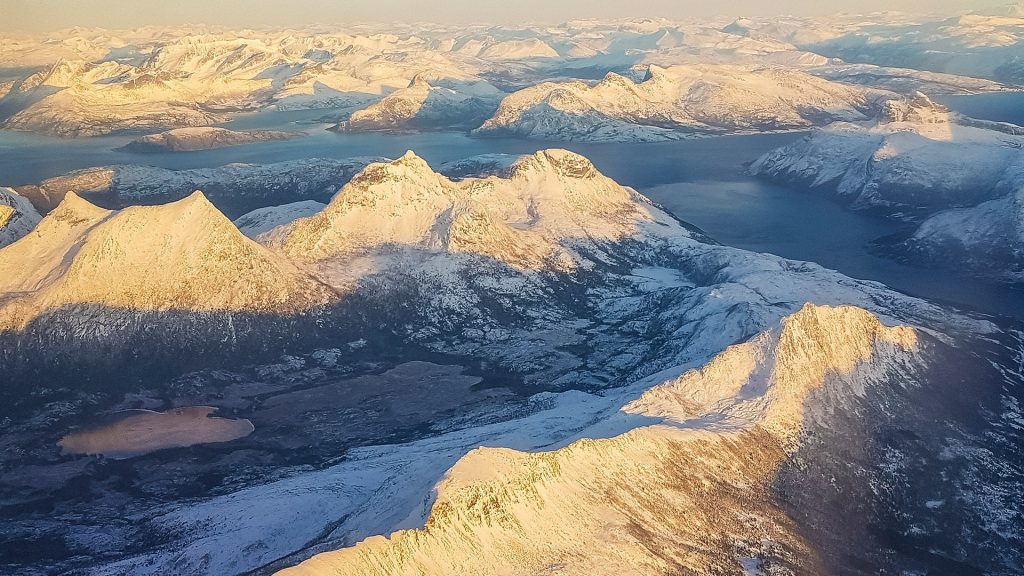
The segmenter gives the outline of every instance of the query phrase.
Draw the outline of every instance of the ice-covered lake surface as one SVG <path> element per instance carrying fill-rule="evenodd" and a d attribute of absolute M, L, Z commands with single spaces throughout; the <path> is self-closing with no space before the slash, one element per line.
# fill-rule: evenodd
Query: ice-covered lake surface
<path fill-rule="evenodd" d="M 958 277 L 947 272 L 910 267 L 871 255 L 866 246 L 874 239 L 901 231 L 901 224 L 848 211 L 827 198 L 762 181 L 747 174 L 746 165 L 769 150 L 801 137 L 800 133 L 729 136 L 647 144 L 593 144 L 553 143 L 516 139 L 482 139 L 455 132 L 403 134 L 368 133 L 346 134 L 327 131 L 327 118 L 338 118 L 344 111 L 310 110 L 243 114 L 225 126 L 238 129 L 283 129 L 308 131 L 309 137 L 196 152 L 172 152 L 141 155 L 116 150 L 136 136 L 124 135 L 73 140 L 0 130 L 0 186 L 32 183 L 76 169 L 106 164 L 135 163 L 178 169 L 217 166 L 234 162 L 264 163 L 313 157 L 398 156 L 411 149 L 434 165 L 479 154 L 498 153 L 521 154 L 552 147 L 568 148 L 589 157 L 602 172 L 622 183 L 634 187 L 676 215 L 724 244 L 817 263 L 856 278 L 880 281 L 900 291 L 988 313 L 1024 319 L 1024 291 L 979 280 Z M 975 113 L 976 102 L 997 102 L 1000 110 L 1024 110 L 1024 94 L 1012 93 L 949 99 L 946 103 L 974 116 L 1024 123 L 1024 119 L 1007 116 L 1010 112 Z"/>
<path fill-rule="evenodd" d="M 127 410 L 108 416 L 104 424 L 74 431 L 59 441 L 63 453 L 98 455 L 119 459 L 135 457 L 159 450 L 230 441 L 245 437 L 255 431 L 252 423 L 246 419 L 234 419 L 213 416 L 217 408 L 206 406 L 179 407 L 165 412 L 145 410 Z"/>

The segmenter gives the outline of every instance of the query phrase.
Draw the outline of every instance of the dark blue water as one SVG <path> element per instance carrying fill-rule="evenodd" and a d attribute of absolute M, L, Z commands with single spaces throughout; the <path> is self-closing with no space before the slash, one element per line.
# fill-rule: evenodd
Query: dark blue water
<path fill-rule="evenodd" d="M 280 142 L 269 142 L 210 151 L 137 155 L 113 150 L 132 138 L 125 136 L 70 140 L 0 130 L 0 185 L 31 183 L 78 168 L 115 163 L 147 164 L 170 168 L 210 167 L 233 162 L 270 162 L 311 157 L 397 156 L 411 149 L 434 165 L 483 153 L 530 153 L 546 147 L 565 147 L 588 156 L 603 173 L 646 194 L 680 218 L 695 225 L 725 244 L 795 259 L 813 261 L 853 277 L 879 281 L 904 292 L 996 314 L 1024 319 L 1024 293 L 1002 286 L 931 270 L 913 268 L 869 255 L 865 247 L 871 240 L 897 231 L 898 223 L 847 211 L 825 198 L 756 180 L 747 174 L 745 165 L 771 149 L 799 138 L 801 134 L 734 136 L 649 144 L 556 144 L 514 139 L 475 139 L 461 133 L 389 134 L 339 134 L 324 130 L 329 124 L 315 121 L 331 111 L 299 111 L 250 114 L 237 119 L 231 127 L 305 130 L 308 137 Z"/>
<path fill-rule="evenodd" d="M 898 226 L 888 221 L 847 211 L 831 200 L 779 186 L 746 180 L 729 181 L 715 180 L 701 182 L 669 184 L 643 190 L 644 194 L 660 203 L 679 217 L 700 227 L 721 243 L 754 251 L 771 253 L 794 259 L 812 261 L 855 278 L 880 281 L 902 292 L 970 309 L 1024 320 L 1024 291 L 981 280 L 957 276 L 947 271 L 912 267 L 871 255 L 865 248 L 870 241 L 895 232 Z"/>
<path fill-rule="evenodd" d="M 936 97 L 937 101 L 953 110 L 974 118 L 1002 122 L 1024 125 L 1024 92 L 999 92 L 986 94 L 968 95 L 956 95 Z"/>

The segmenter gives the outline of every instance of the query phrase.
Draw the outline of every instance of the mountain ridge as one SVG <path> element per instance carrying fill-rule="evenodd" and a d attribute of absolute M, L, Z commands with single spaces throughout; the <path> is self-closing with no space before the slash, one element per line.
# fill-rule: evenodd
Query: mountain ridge
<path fill-rule="evenodd" d="M 781 326 L 723 351 L 701 369 L 687 372 L 673 382 L 652 387 L 622 412 L 655 419 L 610 438 L 581 438 L 553 451 L 529 452 L 483 447 L 470 451 L 450 468 L 435 488 L 435 497 L 423 527 L 368 538 L 349 548 L 322 554 L 277 574 L 311 576 L 322 574 L 466 573 L 531 572 L 556 564 L 567 574 L 606 573 L 625 568 L 640 574 L 660 574 L 667 570 L 740 570 L 751 559 L 762 569 L 787 569 L 798 574 L 812 574 L 822 569 L 801 536 L 780 515 L 768 486 L 773 468 L 791 452 L 798 441 L 805 406 L 812 391 L 828 384 L 829 373 L 849 375 L 914 355 L 917 343 L 913 328 L 883 326 L 870 312 L 850 307 L 817 307 L 809 304 L 783 320 Z M 718 403 L 735 401 L 739 419 L 701 423 L 699 417 L 720 415 Z M 679 393 L 721 390 L 723 395 L 697 409 Z M 747 526 L 730 516 L 742 512 L 760 516 L 760 522 Z M 766 371 L 772 374 L 762 388 L 756 378 Z M 728 486 L 741 486 L 745 496 L 731 495 Z M 757 459 L 742 455 L 753 449 L 764 457 Z M 684 547 L 690 554 L 659 553 Z M 718 510 L 710 511 L 705 498 L 713 499 Z M 719 379 L 730 381 L 724 388 L 715 386 Z M 694 414 L 680 418 L 679 410 Z"/>

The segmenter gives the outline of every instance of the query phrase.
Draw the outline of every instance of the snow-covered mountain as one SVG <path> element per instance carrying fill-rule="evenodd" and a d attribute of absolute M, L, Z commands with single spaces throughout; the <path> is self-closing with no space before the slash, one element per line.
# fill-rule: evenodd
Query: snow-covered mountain
<path fill-rule="evenodd" d="M 898 219 L 922 223 L 914 232 L 877 240 L 874 247 L 881 254 L 919 265 L 948 268 L 964 273 L 1013 282 L 1020 280 L 1020 254 L 1024 248 L 1018 231 L 1017 195 L 1024 184 L 1024 128 L 1008 124 L 976 120 L 951 112 L 919 93 L 915 96 L 887 102 L 877 120 L 868 123 L 832 125 L 801 140 L 765 154 L 750 167 L 753 174 L 832 195 L 852 209 L 870 211 Z"/>
<path fill-rule="evenodd" d="M 98 310 L 100 316 L 135 310 L 186 313 L 221 311 L 264 313 L 293 313 L 323 305 L 332 299 L 334 293 L 292 265 L 247 238 L 199 192 L 171 204 L 151 207 L 138 206 L 112 212 L 93 206 L 70 191 L 58 207 L 42 220 L 31 234 L 0 252 L 0 267 L 9 272 L 0 282 L 0 291 L 6 295 L 0 307 L 0 325 L 5 330 L 19 330 L 32 321 L 62 308 Z M 87 314 L 67 322 L 85 329 L 92 323 Z"/>
<path fill-rule="evenodd" d="M 266 241 L 297 260 L 320 262 L 407 246 L 456 253 L 464 252 L 485 256 L 501 264 L 522 268 L 571 269 L 584 264 L 581 253 L 600 253 L 603 244 L 638 235 L 643 224 L 655 219 L 643 206 L 643 198 L 600 174 L 586 158 L 563 150 L 546 150 L 520 160 L 511 168 L 510 177 L 466 178 L 455 182 L 433 171 L 427 163 L 411 152 L 391 163 L 372 164 L 341 189 L 326 209 L 311 218 L 299 220 L 268 235 Z"/>
<path fill-rule="evenodd" d="M 314 215 L 325 208 L 326 204 L 312 200 L 307 200 L 287 204 L 256 209 L 235 219 L 234 223 L 242 233 L 251 238 L 255 238 L 263 233 L 301 218 L 306 218 Z"/>
<path fill-rule="evenodd" d="M 504 94 L 485 81 L 470 84 L 448 83 L 450 86 L 433 86 L 421 76 L 416 76 L 408 87 L 393 92 L 371 105 L 353 112 L 346 121 L 337 125 L 334 129 L 346 131 L 395 130 L 460 127 L 475 128 L 492 115 Z"/>
<path fill-rule="evenodd" d="M 72 29 L 44 35 L 11 35 L 0 51 L 0 120 L 6 127 L 69 136 L 90 136 L 121 132 L 148 132 L 215 125 L 243 111 L 338 107 L 335 117 L 372 105 L 393 92 L 400 93 L 389 102 L 363 113 L 371 123 L 417 106 L 420 97 L 410 85 L 418 76 L 432 86 L 438 115 L 454 117 L 448 106 L 478 104 L 472 113 L 483 116 L 493 94 L 474 102 L 461 87 L 493 85 L 506 92 L 570 78 L 592 78 L 613 70 L 631 77 L 630 68 L 693 66 L 777 67 L 875 88 L 946 93 L 964 93 L 1005 89 L 1016 82 L 1017 34 L 1014 17 L 972 15 L 948 21 L 889 16 L 890 42 L 871 42 L 878 14 L 860 18 L 739 20 L 727 25 L 715 20 L 678 22 L 638 19 L 569 22 L 556 26 L 488 26 L 400 25 L 241 30 L 205 27 L 146 27 L 135 30 Z M 777 120 L 770 112 L 767 121 L 797 120 L 790 112 Z M 796 78 L 817 93 L 823 86 Z M 815 95 L 810 103 L 811 115 L 817 115 Z M 648 128 L 645 138 L 654 138 L 657 131 Z M 821 119 L 802 118 L 814 125 Z"/>
<path fill-rule="evenodd" d="M 136 204 L 160 204 L 184 198 L 195 190 L 202 190 L 209 200 L 230 216 L 238 216 L 254 209 L 304 200 L 327 202 L 341 186 L 368 164 L 379 159 L 358 157 L 346 159 L 313 158 L 266 164 L 233 164 L 212 168 L 173 170 L 141 165 L 119 165 L 88 168 L 45 180 L 36 185 L 16 186 L 18 193 L 29 199 L 42 212 L 47 212 L 60 203 L 67 192 L 73 191 L 95 203 L 111 209 L 117 209 Z"/>
<path fill-rule="evenodd" d="M 304 132 L 292 132 L 264 130 L 237 131 L 211 127 L 199 127 L 195 128 L 180 128 L 141 137 L 127 144 L 124 149 L 131 152 L 164 152 L 199 151 L 267 141 L 284 140 L 304 136 Z"/>
<path fill-rule="evenodd" d="M 1020 151 L 1024 143 L 1024 129 L 1013 125 L 975 120 L 951 112 L 919 94 L 913 97 L 887 102 L 877 120 L 861 124 L 841 123 L 813 133 L 801 140 L 768 153 L 751 165 L 751 172 L 765 177 L 833 194 L 855 209 L 868 209 L 899 217 L 911 218 L 946 208 L 969 206 L 1016 191 L 1024 182 L 1024 158 Z"/>
<path fill-rule="evenodd" d="M 1010 84 L 1020 84 L 1024 77 L 1020 61 L 1024 48 L 1022 29 L 1024 17 L 1012 8 L 971 13 L 950 17 L 921 17 L 881 14 L 834 24 L 827 22 L 811 23 L 806 28 L 830 28 L 830 32 L 817 39 L 807 38 L 799 43 L 800 47 L 823 55 L 861 63 L 909 68 L 992 79 Z"/>
<path fill-rule="evenodd" d="M 139 132 L 211 125 L 225 120 L 230 112 L 258 109 L 274 105 L 284 108 L 366 105 L 389 91 L 406 86 L 417 73 L 432 79 L 480 80 L 474 73 L 480 66 L 456 64 L 444 54 L 412 40 L 405 41 L 392 37 L 311 34 L 299 40 L 287 31 L 265 34 L 250 32 L 239 34 L 185 34 L 140 42 L 138 58 L 117 60 L 80 58 L 56 60 L 34 75 L 15 80 L 0 103 L 0 115 L 8 128 L 46 132 L 64 136 L 89 136 L 127 131 Z"/>
<path fill-rule="evenodd" d="M 28 234 L 40 221 L 41 216 L 29 200 L 21 196 L 14 190 L 10 188 L 0 188 L 0 248 L 9 244 Z"/>
<path fill-rule="evenodd" d="M 0 542 L 0 572 L 111 574 L 544 574 L 1016 574 L 1024 563 L 1024 488 L 1020 324 L 951 309 L 808 263 L 722 246 L 601 172 L 582 155 L 544 149 L 522 157 L 494 153 L 432 167 L 412 152 L 394 161 L 314 159 L 187 170 L 115 165 L 81 170 L 0 195 L 0 498 L 6 512 Z M 0 44 L 0 120 L 5 128 L 72 136 L 174 130 L 139 140 L 193 150 L 255 137 L 208 127 L 254 110 L 253 126 L 297 107 L 333 109 L 279 117 L 348 119 L 339 130 L 467 129 L 488 120 L 478 134 L 589 141 L 648 141 L 718 134 L 827 128 L 758 160 L 754 172 L 837 195 L 851 205 L 921 222 L 916 232 L 878 247 L 892 256 L 1020 281 L 1024 135 L 1019 127 L 964 118 L 915 95 L 1005 90 L 1020 79 L 1020 11 L 999 9 L 945 20 L 897 13 L 675 22 L 664 19 L 574 21 L 552 26 L 341 25 L 245 30 L 188 26 L 115 31 L 82 28 L 32 36 L 8 34 Z M 60 454 L 57 439 L 124 409 L 186 407 L 250 421 L 253 433 L 230 444 L 171 449 L 115 462 Z"/>
<path fill-rule="evenodd" d="M 481 48 L 476 55 L 482 58 L 492 60 L 513 60 L 559 58 L 560 54 L 543 40 L 538 38 L 528 38 L 526 39 L 515 39 L 499 40 L 481 43 Z M 462 52 L 470 51 L 471 44 L 467 43 L 460 48 Z"/>
<path fill-rule="evenodd" d="M 932 96 L 937 95 L 966 95 L 1015 90 L 1014 85 L 1001 83 L 981 78 L 912 69 L 830 61 L 827 65 L 809 67 L 805 70 L 826 79 L 851 84 L 856 84 L 890 91 L 901 94 L 913 94 L 919 92 Z"/>
<path fill-rule="evenodd" d="M 564 574 L 650 574 L 760 571 L 811 574 L 829 571 L 810 551 L 811 545 L 789 520 L 771 485 L 783 462 L 794 454 L 807 430 L 828 422 L 822 395 L 835 394 L 839 408 L 903 372 L 918 352 L 916 331 L 906 327 L 887 327 L 862 309 L 807 306 L 769 331 L 724 351 L 703 367 L 651 388 L 608 419 L 629 430 L 609 437 L 583 438 L 553 451 L 529 452 L 483 447 L 470 451 L 450 468 L 436 487 L 424 528 L 371 537 L 348 549 L 325 553 L 277 574 L 292 576 L 338 575 L 539 573 L 558 565 Z"/>
<path fill-rule="evenodd" d="M 1011 283 L 1024 283 L 1024 188 L 1014 193 L 970 207 L 942 211 L 924 220 L 909 238 L 879 243 L 877 247 L 881 253 L 914 263 L 945 268 Z"/>
<path fill-rule="evenodd" d="M 273 571 L 330 549 L 359 548 L 322 557 L 298 569 L 463 571 L 532 570 L 563 563 L 568 574 L 619 568 L 651 573 L 702 568 L 730 571 L 749 565 L 816 575 L 857 557 L 873 570 L 923 570 L 937 553 L 993 573 L 1011 573 L 1019 558 L 1016 507 L 1024 490 L 1020 473 L 999 469 L 1003 453 L 981 449 L 979 438 L 1000 438 L 996 451 L 1020 445 L 1006 379 L 1020 343 L 999 326 L 807 263 L 716 245 L 569 151 L 551 150 L 525 156 L 495 175 L 449 180 L 411 153 L 394 162 L 371 164 L 317 214 L 276 228 L 252 243 L 199 196 L 159 207 L 134 207 L 112 214 L 71 195 L 26 238 L 0 251 L 0 268 L 22 270 L 20 258 L 44 263 L 3 282 L 2 311 L 30 313 L 63 302 L 59 311 L 37 316 L 29 330 L 0 332 L 0 375 L 57 374 L 73 369 L 75 389 L 34 389 L 3 404 L 43 411 L 34 425 L 58 427 L 48 411 L 64 393 L 96 403 L 110 387 L 106 377 L 143 364 L 156 393 L 244 412 L 257 430 L 245 442 L 259 442 L 273 422 L 262 415 L 279 374 L 303 370 L 283 387 L 309 400 L 276 405 L 297 411 L 284 425 L 312 429 L 318 445 L 331 435 L 330 414 L 310 417 L 301 406 L 319 403 L 311 386 L 326 378 L 330 399 L 345 396 L 329 366 L 356 366 L 375 347 L 390 356 L 409 349 L 473 360 L 515 376 L 522 398 L 424 416 L 410 437 L 377 436 L 267 475 L 238 464 L 297 452 L 295 443 L 233 450 L 224 481 L 201 496 L 165 483 L 152 489 L 181 496 L 166 505 L 114 497 L 88 506 L 63 502 L 43 519 L 19 516 L 8 530 L 92 543 L 99 551 L 59 560 L 60 567 L 104 574 Z M 349 426 L 374 421 L 392 410 L 361 405 L 339 411 Z M 182 348 L 196 353 L 167 365 L 158 354 Z M 108 518 L 117 518 L 124 538 L 106 539 Z M 893 545 L 888 533 L 910 537 L 923 532 L 929 537 Z M 481 542 L 509 554 L 483 554 Z M 688 373 L 741 341 L 701 371 Z M 115 305 L 80 307 L 83 298 Z M 863 308 L 804 307 L 805 302 Z M 537 526 L 538 541 L 520 537 Z M 576 553 L 599 540 L 598 552 Z M 240 357 L 258 366 L 235 369 Z M 249 309 L 276 310 L 254 318 Z M 407 397 L 405 387 L 383 396 Z"/>
<path fill-rule="evenodd" d="M 548 82 L 519 91 L 505 98 L 495 115 L 475 132 L 482 135 L 504 134 L 543 139 L 597 141 L 645 141 L 681 138 L 697 134 L 715 134 L 760 131 L 792 130 L 843 120 L 866 120 L 888 93 L 827 81 L 800 71 L 775 67 L 756 67 L 689 65 L 666 68 L 651 66 L 644 81 L 636 82 L 611 72 L 599 83 L 592 85 L 579 81 L 562 83 Z"/>
<path fill-rule="evenodd" d="M 212 109 L 203 109 L 196 106 L 194 93 L 174 79 L 172 74 L 133 69 L 129 75 L 128 66 L 113 62 L 62 61 L 13 85 L 2 101 L 6 128 L 52 133 L 61 136 L 90 136 L 125 130 L 150 131 L 192 126 L 203 126 L 222 121 L 227 118 Z"/>

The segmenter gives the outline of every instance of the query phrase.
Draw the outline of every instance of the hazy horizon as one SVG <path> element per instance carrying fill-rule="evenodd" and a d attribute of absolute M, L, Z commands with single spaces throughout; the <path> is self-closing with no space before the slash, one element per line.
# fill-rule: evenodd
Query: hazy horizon
<path fill-rule="evenodd" d="M 327 0 L 296 0 L 286 3 L 228 0 L 212 3 L 207 0 L 180 0 L 172 4 L 155 4 L 109 0 L 7 0 L 0 4 L 0 32 L 47 32 L 76 26 L 118 29 L 152 25 L 199 25 L 249 27 L 280 26 L 302 26 L 316 23 L 363 22 L 367 23 L 426 22 L 459 24 L 476 23 L 507 24 L 517 22 L 555 23 L 578 18 L 659 17 L 677 19 L 692 18 L 788 15 L 816 16 L 839 12 L 862 13 L 881 11 L 899 11 L 927 14 L 953 14 L 1008 4 L 990 0 L 868 0 L 857 2 L 846 0 L 824 3 L 813 0 L 786 0 L 768 5 L 756 0 L 741 0 L 724 5 L 711 0 L 649 0 L 641 6 L 622 0 L 597 1 L 569 0 L 555 4 L 545 0 L 523 0 L 512 2 L 455 0 L 431 4 L 409 0 L 357 0 L 346 2 Z"/>

